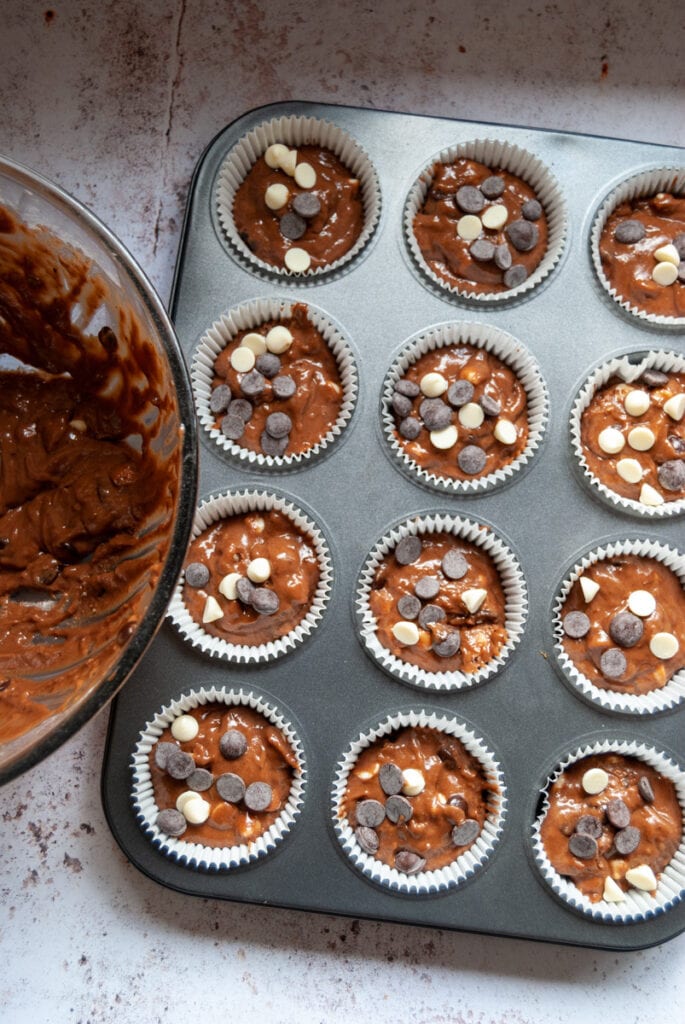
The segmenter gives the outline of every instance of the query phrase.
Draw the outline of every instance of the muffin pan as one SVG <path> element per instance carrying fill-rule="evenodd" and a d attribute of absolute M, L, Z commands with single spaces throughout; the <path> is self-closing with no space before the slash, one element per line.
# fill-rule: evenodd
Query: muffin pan
<path fill-rule="evenodd" d="M 683 352 L 683 339 L 671 326 L 650 324 L 623 311 L 598 282 L 590 252 L 590 233 L 595 213 L 617 183 L 645 169 L 685 165 L 684 151 L 655 145 L 471 122 L 304 103 L 283 103 L 251 111 L 222 131 L 204 152 L 192 182 L 171 299 L 171 314 L 189 365 L 205 332 L 228 310 L 255 299 L 311 302 L 339 327 L 351 345 L 358 372 L 358 396 L 350 421 L 325 456 L 290 467 L 258 469 L 235 462 L 202 430 L 198 500 L 234 489 L 272 490 L 311 512 L 330 542 L 333 575 L 329 606 L 318 628 L 281 659 L 244 665 L 209 656 L 188 643 L 167 621 L 113 706 L 102 775 L 103 802 L 110 827 L 126 855 L 142 872 L 171 889 L 206 897 L 620 950 L 646 947 L 669 939 L 685 929 L 685 901 L 637 923 L 595 921 L 556 896 L 533 863 L 533 826 L 546 780 L 573 750 L 598 740 L 646 744 L 685 764 L 683 707 L 638 717 L 592 705 L 563 683 L 555 663 L 553 621 L 554 596 L 564 572 L 591 548 L 637 538 L 683 549 L 683 517 L 652 518 L 600 501 L 583 483 L 572 452 L 569 424 L 574 398 L 595 365 L 619 355 L 660 349 Z M 299 819 L 275 851 L 248 866 L 210 872 L 176 863 L 156 849 L 136 819 L 132 802 L 132 757 L 143 728 L 162 708 L 188 691 L 205 687 L 240 689 L 263 698 L 293 724 L 306 754 L 307 786 Z M 491 751 L 501 770 L 508 808 L 498 843 L 480 870 L 448 890 L 426 895 L 384 889 L 359 872 L 339 842 L 331 810 L 338 764 L 355 741 L 389 717 L 414 714 L 455 719 Z M 407 685 L 387 672 L 364 650 L 355 605 L 361 570 L 378 539 L 412 515 L 450 516 L 491 526 L 515 557 L 525 577 L 528 604 L 522 634 L 510 658 L 480 685 L 449 692 Z M 514 473 L 499 486 L 472 494 L 441 493 L 401 470 L 383 432 L 383 389 L 388 373 L 410 339 L 430 328 L 449 324 L 480 323 L 517 338 L 536 361 L 548 392 L 549 413 L 541 443 L 525 473 Z M 567 203 L 568 223 L 563 255 L 539 286 L 495 304 L 474 304 L 435 287 L 420 271 L 406 243 L 402 217 L 408 195 L 431 156 L 475 139 L 501 139 L 534 154 L 551 170 Z M 235 256 L 220 224 L 216 181 L 228 152 L 261 124 L 292 115 L 326 120 L 345 130 L 368 153 L 381 187 L 381 216 L 369 243 L 336 274 L 299 277 L 268 273 Z"/>

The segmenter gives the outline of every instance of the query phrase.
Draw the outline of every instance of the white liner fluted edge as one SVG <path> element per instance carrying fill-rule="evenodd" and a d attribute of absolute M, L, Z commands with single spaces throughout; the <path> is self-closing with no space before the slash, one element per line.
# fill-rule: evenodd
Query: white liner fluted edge
<path fill-rule="evenodd" d="M 271 276 L 275 275 L 287 281 L 309 281 L 341 270 L 362 251 L 371 239 L 378 225 L 381 211 L 381 192 L 377 173 L 369 157 L 360 144 L 341 128 L 331 122 L 307 116 L 283 116 L 259 125 L 237 142 L 227 155 L 219 170 L 216 189 L 216 205 L 220 224 L 233 252 L 257 274 Z M 237 190 L 256 161 L 261 158 L 269 146 L 275 143 L 283 143 L 292 148 L 312 144 L 331 151 L 359 182 L 364 215 L 364 225 L 357 241 L 342 257 L 325 266 L 309 269 L 302 274 L 294 274 L 285 267 L 281 268 L 257 258 L 241 239 L 235 227 L 233 216 L 233 204 Z"/>
<path fill-rule="evenodd" d="M 613 211 L 622 203 L 653 196 L 663 191 L 674 193 L 685 193 L 685 168 L 671 167 L 641 172 L 633 175 L 612 190 L 602 203 L 593 221 L 590 237 L 591 259 L 599 281 L 610 297 L 621 307 L 630 314 L 651 324 L 676 326 L 685 324 L 685 317 L 681 317 L 650 313 L 635 305 L 618 293 L 617 289 L 612 286 L 603 269 L 599 248 L 602 232 Z"/>
<path fill-rule="evenodd" d="M 164 706 L 142 730 L 131 760 L 133 775 L 132 803 L 138 823 L 160 852 L 189 867 L 213 871 L 228 870 L 254 861 L 267 855 L 292 829 L 302 808 L 307 776 L 306 762 L 302 745 L 293 727 L 276 707 L 249 691 L 212 687 L 191 692 Z M 251 842 L 232 847 L 212 847 L 168 836 L 157 828 L 156 817 L 160 810 L 155 801 L 149 762 L 150 751 L 164 731 L 176 717 L 198 706 L 213 703 L 222 703 L 229 707 L 245 706 L 259 712 L 284 734 L 297 759 L 299 767 L 294 774 L 288 800 L 280 815 L 267 831 Z"/>
<path fill-rule="evenodd" d="M 213 442 L 235 459 L 250 468 L 289 469 L 302 465 L 323 452 L 338 438 L 351 419 L 358 395 L 358 373 L 350 345 L 337 328 L 319 309 L 299 300 L 264 298 L 246 302 L 223 313 L 203 335 L 195 351 L 191 367 L 191 378 L 194 390 L 199 421 Z M 295 305 L 306 305 L 309 320 L 321 335 L 336 360 L 342 388 L 341 406 L 336 421 L 327 433 L 307 451 L 274 457 L 250 450 L 231 440 L 215 427 L 215 418 L 209 407 L 216 358 L 242 330 L 256 330 L 267 321 L 289 318 Z"/>
<path fill-rule="evenodd" d="M 644 518 L 662 518 L 682 514 L 685 510 L 685 499 L 667 500 L 660 506 L 648 506 L 635 499 L 627 498 L 612 490 L 592 473 L 583 452 L 581 436 L 581 418 L 595 394 L 615 375 L 628 383 L 634 383 L 646 369 L 654 369 L 664 372 L 685 372 L 685 357 L 675 352 L 660 349 L 647 352 L 637 363 L 630 361 L 641 353 L 628 353 L 614 358 L 595 369 L 582 386 L 573 404 L 570 419 L 570 436 L 572 448 L 584 481 L 596 495 L 616 507 Z"/>
<path fill-rule="evenodd" d="M 544 879 L 556 895 L 574 909 L 596 921 L 606 923 L 629 924 L 649 919 L 665 912 L 679 902 L 685 894 L 685 774 L 667 755 L 644 743 L 631 740 L 608 740 L 591 742 L 569 754 L 549 777 L 545 786 L 545 800 L 541 811 L 533 824 L 532 837 L 534 860 Z M 548 796 L 551 785 L 570 765 L 587 756 L 601 753 L 614 753 L 641 759 L 674 783 L 682 815 L 683 834 L 679 848 L 659 878 L 655 896 L 633 888 L 625 893 L 625 900 L 617 904 L 602 900 L 594 903 L 577 888 L 574 883 L 561 875 L 554 869 L 546 854 L 540 835 L 541 824 L 549 808 Z"/>
<path fill-rule="evenodd" d="M 434 489 L 457 494 L 472 494 L 488 491 L 507 482 L 513 474 L 530 463 L 541 444 L 549 416 L 549 401 L 547 389 L 537 364 L 524 345 L 511 335 L 493 326 L 476 323 L 450 323 L 437 326 L 412 337 L 389 370 L 383 389 L 382 408 L 382 421 L 384 434 L 392 452 L 400 461 L 405 470 L 415 475 L 426 485 Z M 528 436 L 526 446 L 520 455 L 505 466 L 483 476 L 464 480 L 441 475 L 422 467 L 408 455 L 397 438 L 391 402 L 395 385 L 404 375 L 409 367 L 428 352 L 462 344 L 468 344 L 493 354 L 513 371 L 526 392 L 527 404 Z"/>
<path fill-rule="evenodd" d="M 312 542 L 319 564 L 319 580 L 309 609 L 301 621 L 286 636 L 258 645 L 234 644 L 206 632 L 203 627 L 192 619 L 183 600 L 184 574 L 178 581 L 167 612 L 168 617 L 184 639 L 206 654 L 236 663 L 262 663 L 274 660 L 284 655 L 301 643 L 311 634 L 319 623 L 330 599 L 333 577 L 332 561 L 328 546 L 320 529 L 303 511 L 285 496 L 256 488 L 246 488 L 209 497 L 202 501 L 197 510 L 191 535 L 191 542 L 204 530 L 221 519 L 236 515 L 275 510 L 284 513 Z"/>
<path fill-rule="evenodd" d="M 337 766 L 332 793 L 332 812 L 334 829 L 339 842 L 354 866 L 372 881 L 400 893 L 419 896 L 443 891 L 459 885 L 479 870 L 491 855 L 501 836 L 507 809 L 507 796 L 502 770 L 494 755 L 481 739 L 457 719 L 422 709 L 390 715 L 370 732 L 361 734 L 353 742 Z M 358 843 L 348 819 L 339 815 L 350 772 L 361 751 L 398 729 L 417 726 L 432 728 L 459 739 L 467 750 L 480 762 L 488 780 L 496 789 L 482 830 L 472 846 L 448 865 L 442 868 L 409 875 L 385 864 L 377 858 L 366 853 Z"/>
<path fill-rule="evenodd" d="M 454 691 L 476 686 L 492 676 L 504 665 L 523 635 L 528 608 L 527 588 L 521 567 L 512 552 L 492 528 L 477 521 L 445 513 L 412 516 L 382 536 L 368 555 L 359 578 L 355 603 L 359 622 L 359 633 L 365 647 L 377 663 L 402 682 L 421 688 L 442 691 Z M 393 550 L 402 538 L 410 535 L 423 536 L 436 533 L 450 533 L 456 538 L 470 542 L 489 555 L 497 568 L 505 597 L 505 626 L 508 636 L 507 641 L 499 655 L 473 673 L 458 671 L 431 672 L 401 660 L 381 644 L 376 633 L 376 621 L 369 604 L 369 595 L 377 569 L 384 557 Z"/>
<path fill-rule="evenodd" d="M 410 190 L 404 204 L 403 223 L 405 242 L 415 263 L 436 287 L 463 299 L 485 304 L 494 304 L 523 296 L 542 282 L 551 272 L 560 260 L 566 241 L 568 218 L 566 203 L 558 183 L 548 168 L 534 155 L 514 144 L 494 139 L 476 139 L 445 148 L 431 158 L 420 174 Z M 483 292 L 471 291 L 467 282 L 462 286 L 452 285 L 433 271 L 423 256 L 413 231 L 413 218 L 423 205 L 433 179 L 435 164 L 448 164 L 460 158 L 473 160 L 494 169 L 498 167 L 520 178 L 533 188 L 544 209 L 548 227 L 547 248 L 540 263 L 527 279 L 515 288 L 499 292 Z"/>

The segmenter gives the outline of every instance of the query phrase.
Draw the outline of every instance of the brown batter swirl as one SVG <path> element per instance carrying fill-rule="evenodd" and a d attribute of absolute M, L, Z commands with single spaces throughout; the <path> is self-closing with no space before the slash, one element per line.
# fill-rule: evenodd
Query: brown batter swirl
<path fill-rule="evenodd" d="M 557 873 L 571 880 L 593 903 L 603 898 L 605 878 L 610 877 L 626 892 L 631 888 L 625 877 L 626 870 L 648 863 L 657 878 L 672 859 L 680 844 L 682 833 L 682 813 L 673 783 L 646 763 L 636 758 L 611 753 L 592 755 L 571 765 L 549 789 L 550 807 L 541 825 L 541 838 L 548 857 Z M 616 835 L 620 830 L 607 819 L 607 808 L 612 800 L 621 800 L 628 807 L 630 826 L 639 829 L 639 842 L 633 852 L 622 855 L 615 850 Z M 569 840 L 576 829 L 580 817 L 590 814 L 601 827 L 596 855 L 580 859 L 569 850 Z M 609 781 L 606 789 L 595 795 L 587 794 L 582 785 L 583 774 L 590 768 L 601 768 L 608 773 Z M 646 779 L 653 794 L 653 802 L 646 801 L 638 786 L 640 779 Z"/>

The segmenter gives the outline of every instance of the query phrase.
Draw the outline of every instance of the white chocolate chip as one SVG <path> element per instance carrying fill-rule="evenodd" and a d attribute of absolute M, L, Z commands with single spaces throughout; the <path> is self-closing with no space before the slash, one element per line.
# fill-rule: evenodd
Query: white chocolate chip
<path fill-rule="evenodd" d="M 481 220 L 484 227 L 491 230 L 498 230 L 502 228 L 507 221 L 508 217 L 508 213 L 506 207 L 502 204 L 493 204 L 485 209 L 481 216 Z"/>
<path fill-rule="evenodd" d="M 625 872 L 625 878 L 628 883 L 639 890 L 651 892 L 655 890 L 657 886 L 657 880 L 651 868 L 648 864 L 642 864 Z"/>
<path fill-rule="evenodd" d="M 188 790 L 180 793 L 176 801 L 176 809 L 182 813 L 183 813 L 185 804 L 189 801 L 198 797 L 198 793 L 192 790 Z"/>
<path fill-rule="evenodd" d="M 241 345 L 233 350 L 230 357 L 230 362 L 232 367 L 236 372 L 245 373 L 251 371 L 254 367 L 256 359 L 254 351 L 248 347 Z"/>
<path fill-rule="evenodd" d="M 652 654 L 661 660 L 667 660 L 675 656 L 679 649 L 679 643 L 676 636 L 667 632 L 660 632 L 653 635 L 650 640 L 649 647 Z"/>
<path fill-rule="evenodd" d="M 678 269 L 673 263 L 667 262 L 658 262 L 652 272 L 652 278 L 658 284 L 664 286 L 672 285 L 677 280 L 678 274 Z"/>
<path fill-rule="evenodd" d="M 600 768 L 591 768 L 584 773 L 581 783 L 583 788 L 588 795 L 597 795 L 605 789 L 609 781 L 609 777 L 606 771 Z"/>
<path fill-rule="evenodd" d="M 664 497 L 654 488 L 650 484 L 644 483 L 640 491 L 639 500 L 641 503 L 651 507 L 657 507 L 664 503 Z"/>
<path fill-rule="evenodd" d="M 464 240 L 469 241 L 478 238 L 482 230 L 482 223 L 479 217 L 475 215 L 469 214 L 460 218 L 457 224 L 456 228 L 458 236 Z"/>
<path fill-rule="evenodd" d="M 484 413 L 482 407 L 478 404 L 473 402 L 469 402 L 459 408 L 458 415 L 459 422 L 464 426 L 468 428 L 476 428 L 480 427 L 484 420 Z"/>
<path fill-rule="evenodd" d="M 247 577 L 254 583 L 262 583 L 269 579 L 271 572 L 271 566 L 269 560 L 263 557 L 259 557 L 252 560 L 249 564 L 246 571 Z"/>
<path fill-rule="evenodd" d="M 438 397 L 448 390 L 449 385 L 448 382 L 442 374 L 435 372 L 431 372 L 424 375 L 420 380 L 419 385 L 422 393 L 428 397 Z"/>
<path fill-rule="evenodd" d="M 297 160 L 297 149 L 287 149 L 285 154 L 281 155 L 279 159 L 279 167 L 287 174 L 292 177 L 295 172 Z"/>
<path fill-rule="evenodd" d="M 515 444 L 518 436 L 516 428 L 512 422 L 505 419 L 499 419 L 495 425 L 494 434 L 495 439 L 507 446 Z"/>
<path fill-rule="evenodd" d="M 598 439 L 598 443 L 601 450 L 608 454 L 616 454 L 621 451 L 625 444 L 625 440 L 621 432 L 616 427 L 607 427 L 600 432 Z"/>
<path fill-rule="evenodd" d="M 656 608 L 656 600 L 651 592 L 644 590 L 636 590 L 629 595 L 628 602 L 628 607 L 631 612 L 639 617 L 646 618 L 653 614 Z"/>
<path fill-rule="evenodd" d="M 448 450 L 454 446 L 458 439 L 458 431 L 455 425 L 451 424 L 440 430 L 435 430 L 430 432 L 429 436 L 431 444 L 438 450 Z"/>
<path fill-rule="evenodd" d="M 622 458 L 616 464 L 616 470 L 619 476 L 625 481 L 629 483 L 636 483 L 641 480 L 643 473 L 642 468 L 638 460 L 631 458 Z"/>
<path fill-rule="evenodd" d="M 305 189 L 312 189 L 316 183 L 317 177 L 315 169 L 308 162 L 304 162 L 296 166 L 294 174 L 294 179 L 298 186 Z"/>
<path fill-rule="evenodd" d="M 482 606 L 487 596 L 487 590 L 480 588 L 473 588 L 465 591 L 460 595 L 470 614 L 475 614 Z"/>
<path fill-rule="evenodd" d="M 676 421 L 680 421 L 685 414 L 685 393 L 678 393 L 664 402 L 663 409 L 669 417 Z"/>
<path fill-rule="evenodd" d="M 418 769 L 408 768 L 402 771 L 403 782 L 402 787 L 402 793 L 406 796 L 416 796 L 424 790 L 425 786 L 425 780 L 423 775 Z"/>
<path fill-rule="evenodd" d="M 607 876 L 605 880 L 603 894 L 603 899 L 608 902 L 622 902 L 626 897 L 624 892 L 614 879 L 609 876 Z"/>
<path fill-rule="evenodd" d="M 650 403 L 650 397 L 648 393 L 639 389 L 633 389 L 625 396 L 624 403 L 624 407 L 627 413 L 632 416 L 641 416 L 649 409 Z"/>
<path fill-rule="evenodd" d="M 251 527 L 254 532 L 260 534 L 264 532 L 265 526 L 265 520 L 261 517 L 256 517 L 251 520 Z"/>
<path fill-rule="evenodd" d="M 653 255 L 656 261 L 670 263 L 677 267 L 680 262 L 680 256 L 678 250 L 674 244 L 668 244 L 656 249 Z"/>
<path fill-rule="evenodd" d="M 187 821 L 191 824 L 201 824 L 208 820 L 211 808 L 210 803 L 195 793 L 195 799 L 190 799 L 185 802 L 183 806 L 182 812 Z"/>
<path fill-rule="evenodd" d="M 414 622 L 401 620 L 393 625 L 392 630 L 393 635 L 398 642 L 406 646 L 412 646 L 418 643 L 419 639 L 419 631 L 417 626 Z"/>
<path fill-rule="evenodd" d="M 250 332 L 244 336 L 241 342 L 241 347 L 245 347 L 251 350 L 257 356 L 266 353 L 266 341 L 264 336 L 255 332 Z"/>
<path fill-rule="evenodd" d="M 282 183 L 273 183 L 267 187 L 264 197 L 265 204 L 270 210 L 275 211 L 281 209 L 287 204 L 289 197 L 289 191 L 286 185 Z"/>
<path fill-rule="evenodd" d="M 280 355 L 286 352 L 292 344 L 294 339 L 292 334 L 288 328 L 283 325 L 276 325 L 268 331 L 265 341 L 266 349 L 270 352 L 274 354 Z"/>
<path fill-rule="evenodd" d="M 311 257 L 307 251 L 297 246 L 287 250 L 284 257 L 285 267 L 294 273 L 303 273 L 308 270 L 311 264 Z"/>
<path fill-rule="evenodd" d="M 264 159 L 268 166 L 274 169 L 278 168 L 280 165 L 280 160 L 288 153 L 288 147 L 281 143 L 274 143 L 268 147 L 264 155 Z"/>
<path fill-rule="evenodd" d="M 192 715 L 182 714 L 173 721 L 170 729 L 172 736 L 180 742 L 186 742 L 194 739 L 197 735 L 199 731 L 199 723 Z"/>
<path fill-rule="evenodd" d="M 214 597 L 210 595 L 207 598 L 203 612 L 202 619 L 203 623 L 211 623 L 223 617 L 223 612 L 219 604 Z"/>
<path fill-rule="evenodd" d="M 85 432 L 87 429 L 87 425 L 84 420 L 79 419 L 75 419 L 69 422 L 69 426 L 74 430 L 80 432 Z"/>
<path fill-rule="evenodd" d="M 652 448 L 655 442 L 655 436 L 652 430 L 643 424 L 632 429 L 628 435 L 628 443 L 630 447 L 637 451 L 646 451 Z"/>
<path fill-rule="evenodd" d="M 236 600 L 237 598 L 236 584 L 241 578 L 241 574 L 236 572 L 232 572 L 223 577 L 219 584 L 218 589 L 221 594 L 229 600 Z"/>
<path fill-rule="evenodd" d="M 580 587 L 586 603 L 590 603 L 599 591 L 601 586 L 594 580 L 585 576 L 581 576 L 579 580 Z"/>

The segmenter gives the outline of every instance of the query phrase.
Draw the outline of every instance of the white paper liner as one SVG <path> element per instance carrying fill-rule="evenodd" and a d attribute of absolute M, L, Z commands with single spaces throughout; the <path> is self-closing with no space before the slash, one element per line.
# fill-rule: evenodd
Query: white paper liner
<path fill-rule="evenodd" d="M 294 525 L 309 538 L 317 555 L 319 564 L 319 581 L 309 609 L 301 621 L 286 636 L 258 645 L 234 644 L 210 634 L 191 617 L 183 600 L 184 576 L 179 579 L 167 612 L 169 619 L 185 640 L 205 654 L 237 663 L 262 663 L 279 658 L 303 642 L 317 627 L 330 600 L 333 577 L 332 561 L 327 543 L 319 527 L 299 508 L 285 497 L 269 491 L 247 489 L 225 493 L 205 499 L 197 509 L 190 542 L 211 525 L 221 519 L 258 511 L 263 512 L 275 510 L 287 515 Z"/>
<path fill-rule="evenodd" d="M 581 388 L 573 404 L 570 419 L 570 436 L 572 448 L 584 482 L 596 496 L 623 511 L 646 518 L 656 519 L 678 515 L 685 512 L 685 499 L 664 500 L 664 504 L 657 506 L 648 506 L 635 499 L 625 497 L 612 490 L 595 476 L 590 470 L 582 448 L 581 435 L 581 418 L 595 394 L 615 376 L 629 383 L 636 382 L 645 370 L 654 369 L 666 373 L 685 372 L 685 357 L 675 352 L 663 350 L 654 350 L 644 353 L 628 353 L 614 358 L 603 364 L 592 373 Z"/>
<path fill-rule="evenodd" d="M 274 275 L 290 281 L 308 281 L 339 272 L 365 248 L 377 228 L 381 210 L 381 194 L 378 176 L 369 157 L 360 145 L 341 128 L 327 121 L 305 116 L 283 116 L 257 126 L 235 145 L 222 164 L 217 178 L 216 199 L 219 221 L 233 253 L 253 271 L 259 274 Z M 323 267 L 310 268 L 302 274 L 294 274 L 285 267 L 281 268 L 257 258 L 238 235 L 233 218 L 233 206 L 236 192 L 251 168 L 271 144 L 282 143 L 292 148 L 314 144 L 331 151 L 360 182 L 365 225 L 355 244 L 340 258 Z"/>
<path fill-rule="evenodd" d="M 455 494 L 473 494 L 486 492 L 504 484 L 518 471 L 529 464 L 541 445 L 549 414 L 549 401 L 547 389 L 537 364 L 525 347 L 514 337 L 499 329 L 489 325 L 474 323 L 448 323 L 432 328 L 413 337 L 390 368 L 384 384 L 382 400 L 382 421 L 384 434 L 391 450 L 405 471 L 418 477 L 423 484 L 434 489 Z M 396 436 L 396 422 L 391 403 L 395 385 L 405 374 L 409 367 L 428 351 L 464 344 L 484 349 L 498 358 L 513 371 L 526 392 L 527 400 L 528 438 L 526 446 L 521 454 L 505 466 L 483 476 L 464 480 L 442 475 L 422 467 L 410 457 Z"/>
<path fill-rule="evenodd" d="M 360 575 L 355 603 L 361 641 L 372 658 L 394 677 L 405 683 L 420 688 L 442 691 L 456 691 L 476 686 L 493 676 L 503 667 L 522 637 L 528 610 L 527 588 L 521 567 L 512 552 L 494 531 L 480 522 L 448 514 L 437 513 L 412 517 L 392 529 L 381 537 L 369 554 Z M 381 644 L 377 636 L 375 618 L 369 604 L 369 596 L 377 570 L 381 562 L 402 538 L 410 535 L 421 536 L 445 532 L 472 543 L 491 557 L 498 571 L 505 598 L 505 626 L 508 638 L 499 655 L 473 673 L 465 673 L 459 670 L 432 672 L 401 660 Z"/>
<path fill-rule="evenodd" d="M 675 674 L 664 687 L 642 694 L 630 694 L 615 690 L 608 690 L 598 686 L 580 672 L 566 651 L 563 643 L 564 633 L 561 615 L 564 604 L 573 585 L 584 572 L 594 564 L 622 555 L 632 555 L 656 560 L 675 573 L 685 590 L 685 556 L 671 547 L 648 540 L 634 540 L 616 541 L 592 550 L 579 560 L 561 586 L 554 603 L 553 614 L 554 650 L 561 670 L 570 683 L 587 698 L 607 711 L 646 715 L 672 709 L 685 700 L 685 668 Z"/>
<path fill-rule="evenodd" d="M 681 900 L 685 894 L 685 774 L 667 755 L 644 743 L 626 739 L 621 741 L 607 739 L 602 741 L 591 742 L 569 754 L 550 777 L 545 786 L 545 799 L 541 812 L 533 824 L 532 837 L 534 860 L 544 879 L 558 897 L 574 909 L 596 921 L 604 923 L 630 924 L 649 919 L 667 911 Z M 549 808 L 548 795 L 549 787 L 570 765 L 587 756 L 609 752 L 640 758 L 674 783 L 683 818 L 684 833 L 679 848 L 659 878 L 655 896 L 632 888 L 625 894 L 625 900 L 615 903 L 602 900 L 594 903 L 568 879 L 560 875 L 553 867 L 545 851 L 540 834 L 541 824 Z"/>
<path fill-rule="evenodd" d="M 491 855 L 501 836 L 507 811 L 507 796 L 502 770 L 494 755 L 482 740 L 457 719 L 422 709 L 390 715 L 370 732 L 360 734 L 351 745 L 337 766 L 332 793 L 332 812 L 335 834 L 353 865 L 372 881 L 390 889 L 408 895 L 425 895 L 450 889 L 462 883 L 480 869 Z M 497 789 L 493 794 L 492 805 L 480 834 L 472 846 L 444 868 L 409 875 L 385 864 L 362 849 L 347 818 L 341 817 L 340 810 L 350 772 L 361 751 L 393 732 L 404 727 L 426 727 L 435 729 L 457 738 L 480 763 L 488 780 Z"/>
<path fill-rule="evenodd" d="M 335 423 L 319 442 L 305 452 L 286 453 L 283 457 L 268 456 L 246 448 L 226 437 L 215 425 L 216 417 L 210 410 L 209 404 L 214 376 L 214 364 L 217 357 L 242 330 L 258 330 L 266 321 L 286 319 L 291 316 L 293 307 L 304 303 L 276 298 L 263 298 L 244 303 L 224 313 L 203 335 L 196 349 L 191 366 L 191 376 L 199 421 L 213 442 L 246 467 L 257 469 L 293 469 L 305 464 L 325 451 L 341 434 L 351 419 L 358 395 L 358 373 L 350 345 L 341 332 L 323 312 L 306 303 L 308 319 L 322 336 L 336 360 L 342 389 L 341 406 Z"/>
<path fill-rule="evenodd" d="M 685 325 L 685 317 L 680 317 L 650 313 L 635 305 L 618 293 L 617 289 L 612 286 L 603 269 L 599 248 L 601 236 L 606 223 L 615 209 L 623 203 L 653 196 L 662 191 L 677 194 L 685 192 L 685 168 L 671 167 L 644 171 L 630 177 L 610 192 L 601 205 L 593 221 L 590 238 L 591 256 L 594 268 L 599 281 L 610 297 L 621 307 L 632 315 L 654 325 Z"/>
<path fill-rule="evenodd" d="M 142 730 L 132 757 L 133 784 L 132 795 L 133 806 L 138 822 L 160 852 L 189 867 L 207 870 L 228 870 L 254 861 L 267 855 L 292 829 L 301 810 L 305 792 L 307 772 L 302 744 L 292 726 L 277 709 L 262 698 L 248 691 L 212 687 L 191 692 L 163 707 Z M 287 802 L 278 819 L 260 837 L 238 846 L 228 847 L 213 847 L 168 836 L 157 827 L 156 819 L 160 810 L 155 801 L 149 762 L 150 751 L 164 731 L 175 718 L 198 706 L 213 703 L 248 707 L 260 713 L 283 733 L 297 758 L 299 770 L 295 772 Z"/>
<path fill-rule="evenodd" d="M 415 263 L 437 288 L 460 298 L 486 304 L 509 302 L 529 292 L 543 281 L 559 262 L 565 246 L 568 223 L 566 203 L 557 181 L 546 166 L 535 156 L 514 144 L 492 139 L 476 139 L 446 148 L 431 158 L 413 185 L 405 201 L 403 219 L 405 241 Z M 544 210 L 548 226 L 548 242 L 546 251 L 539 265 L 522 284 L 514 288 L 499 292 L 479 292 L 470 290 L 468 281 L 459 286 L 452 285 L 434 272 L 424 258 L 413 232 L 413 219 L 423 206 L 434 176 L 433 168 L 437 163 L 448 164 L 460 158 L 470 159 L 494 169 L 498 167 L 520 178 L 533 188 Z"/>

